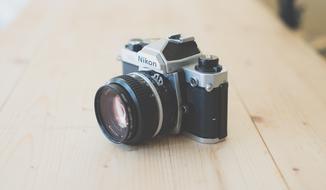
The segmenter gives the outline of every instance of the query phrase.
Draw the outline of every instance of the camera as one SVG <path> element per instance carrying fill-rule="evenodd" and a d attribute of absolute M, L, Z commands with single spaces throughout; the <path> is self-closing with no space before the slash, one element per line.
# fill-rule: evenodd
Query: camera
<path fill-rule="evenodd" d="M 100 127 L 107 138 L 116 143 L 132 145 L 142 143 L 155 137 L 167 134 L 177 134 L 182 133 L 201 143 L 216 143 L 224 139 L 227 135 L 227 115 L 228 91 L 227 70 L 219 64 L 218 57 L 211 55 L 205 55 L 201 53 L 193 37 L 186 37 L 176 34 L 167 38 L 157 39 L 131 39 L 121 51 L 119 58 L 122 63 L 123 74 L 113 78 L 97 90 L 95 97 L 95 114 Z"/>

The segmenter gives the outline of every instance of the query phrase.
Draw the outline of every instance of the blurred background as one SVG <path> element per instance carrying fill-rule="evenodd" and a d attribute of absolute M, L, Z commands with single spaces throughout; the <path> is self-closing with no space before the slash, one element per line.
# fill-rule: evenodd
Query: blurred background
<path fill-rule="evenodd" d="M 261 0 L 271 11 L 275 16 L 279 17 L 280 20 L 292 30 L 294 31 L 304 38 L 313 48 L 326 58 L 326 0 Z M 15 19 L 15 18 L 27 4 L 29 0 L 0 0 L 0 29 L 3 28 Z"/>
<path fill-rule="evenodd" d="M 15 19 L 15 18 L 26 5 L 28 0 L 0 0 L 0 29 L 3 28 Z"/>
<path fill-rule="evenodd" d="M 298 32 L 298 35 L 300 35 L 312 46 L 320 53 L 326 58 L 326 1 L 324 0 L 263 0 L 269 8 L 271 8 L 272 12 L 282 20 L 287 26 L 293 30 Z"/>

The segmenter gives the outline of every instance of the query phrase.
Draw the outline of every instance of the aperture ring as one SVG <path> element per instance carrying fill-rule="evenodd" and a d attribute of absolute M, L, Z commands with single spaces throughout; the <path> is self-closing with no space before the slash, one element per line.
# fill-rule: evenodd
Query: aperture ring
<path fill-rule="evenodd" d="M 153 136 L 154 137 L 159 134 L 160 131 L 162 127 L 163 119 L 163 109 L 161 100 L 158 92 L 156 88 L 153 84 L 151 80 L 146 77 L 146 76 L 141 73 L 137 72 L 134 72 L 127 75 L 134 76 L 136 76 L 135 75 L 142 78 L 147 84 L 151 89 L 155 97 L 158 107 L 158 117 L 159 119 L 157 128 Z"/>

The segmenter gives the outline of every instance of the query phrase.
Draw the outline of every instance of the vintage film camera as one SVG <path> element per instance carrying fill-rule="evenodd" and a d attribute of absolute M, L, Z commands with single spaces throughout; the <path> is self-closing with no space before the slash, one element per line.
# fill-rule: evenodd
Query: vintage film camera
<path fill-rule="evenodd" d="M 216 56 L 208 55 L 203 55 L 198 48 L 193 36 L 185 38 L 178 34 L 164 39 L 133 39 L 128 42 L 122 50 L 120 57 L 123 68 L 123 75 L 115 77 L 98 89 L 95 98 L 95 111 L 98 123 L 107 138 L 116 143 L 120 143 L 132 145 L 141 143 L 157 136 L 167 134 L 176 134 L 183 133 L 195 140 L 202 143 L 215 143 L 224 139 L 227 135 L 227 114 L 228 88 L 227 73 L 226 69 L 219 64 L 219 60 Z"/>

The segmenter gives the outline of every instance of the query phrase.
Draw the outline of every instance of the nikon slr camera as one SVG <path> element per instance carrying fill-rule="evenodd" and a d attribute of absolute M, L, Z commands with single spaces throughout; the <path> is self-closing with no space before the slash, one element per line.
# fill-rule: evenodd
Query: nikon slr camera
<path fill-rule="evenodd" d="M 121 51 L 120 60 L 122 61 L 123 75 L 118 76 L 113 78 L 98 89 L 95 98 L 95 112 L 98 123 L 106 137 L 115 143 L 121 143 L 131 145 L 138 144 L 158 136 L 166 134 L 176 134 L 183 133 L 195 140 L 202 143 L 215 143 L 224 139 L 227 135 L 227 114 L 228 88 L 227 73 L 226 69 L 219 64 L 219 60 L 216 56 L 210 55 L 205 55 L 201 53 L 193 37 L 184 38 L 178 34 L 165 39 L 133 39 L 129 41 Z"/>

